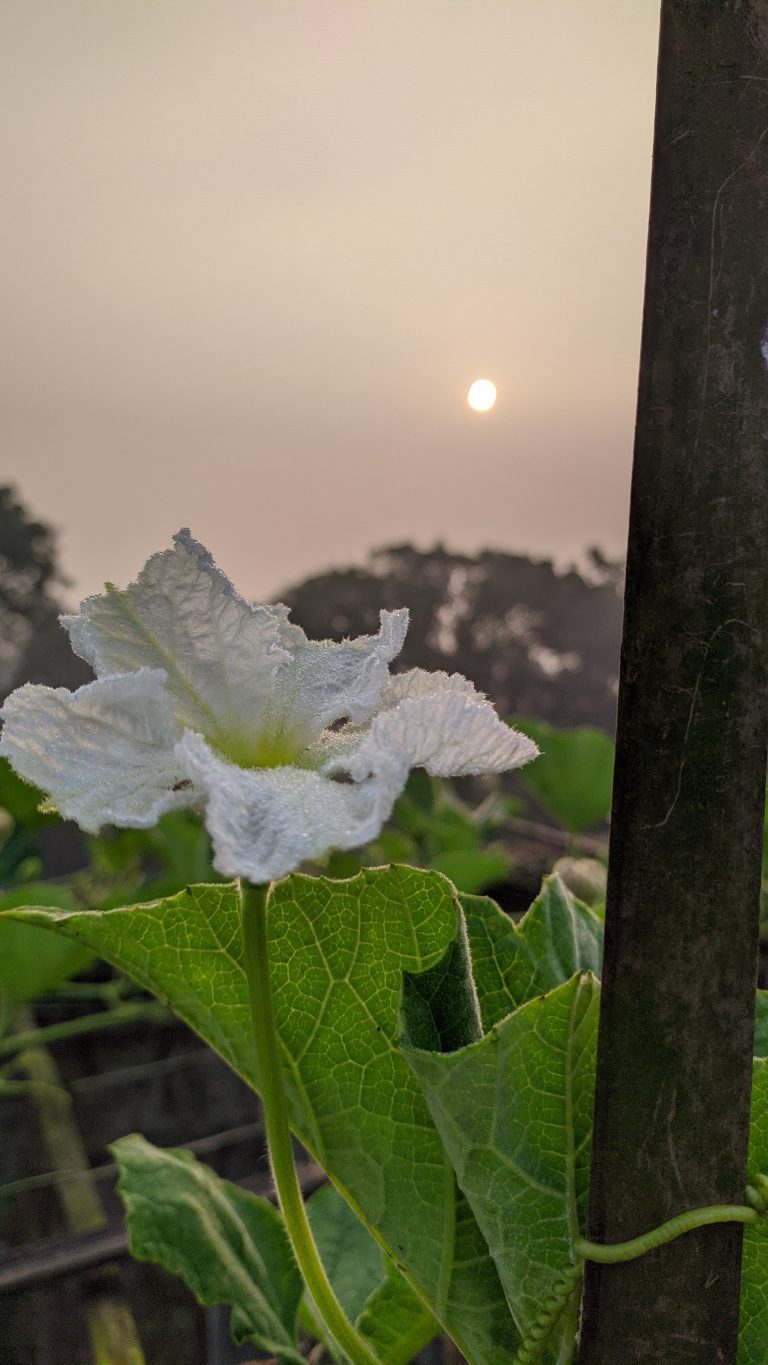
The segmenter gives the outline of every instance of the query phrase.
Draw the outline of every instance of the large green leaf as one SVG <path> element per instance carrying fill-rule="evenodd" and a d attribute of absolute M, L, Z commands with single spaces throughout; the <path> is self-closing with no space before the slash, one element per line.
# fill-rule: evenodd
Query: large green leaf
<path fill-rule="evenodd" d="M 534 999 L 496 1026 L 482 1041 L 448 1056 L 407 1049 L 408 1059 L 418 1077 L 462 1188 L 491 1249 L 517 1326 L 524 1336 L 530 1331 L 564 1269 L 574 1261 L 572 1241 L 584 1230 L 588 1189 L 599 987 L 591 974 L 577 976 L 545 996 Z"/>
<path fill-rule="evenodd" d="M 556 874 L 544 878 L 541 892 L 522 919 L 516 924 L 490 900 L 477 897 L 461 897 L 471 948 L 474 974 L 484 1027 L 489 1029 L 527 1001 L 565 982 L 578 972 L 589 971 L 599 977 L 602 954 L 603 925 L 599 915 L 576 899 Z"/>
<path fill-rule="evenodd" d="M 0 998 L 15 1006 L 35 998 L 84 969 L 93 960 L 93 954 L 81 944 L 71 942 L 48 929 L 21 923 L 5 918 L 0 921 Z M 0 895 L 0 912 L 30 905 L 45 905 L 66 910 L 74 907 L 76 903 L 68 888 L 39 883 L 21 886 Z"/>
<path fill-rule="evenodd" d="M 159 1150 L 135 1133 L 111 1145 L 120 1170 L 119 1191 L 125 1204 L 131 1253 L 137 1258 L 156 1262 L 182 1277 L 201 1304 L 224 1304 L 232 1306 L 232 1332 L 236 1341 L 249 1341 L 283 1361 L 301 1365 L 304 1360 L 297 1347 L 295 1323 L 303 1286 L 279 1212 L 271 1204 L 222 1179 L 185 1150 Z"/>
<path fill-rule="evenodd" d="M 397 1046 L 402 975 L 436 967 L 461 931 L 461 911 L 450 884 L 437 873 L 394 867 L 365 870 L 346 883 L 295 875 L 275 885 L 270 905 L 270 947 L 277 1025 L 285 1050 L 288 1099 L 294 1129 L 410 1279 L 470 1360 L 478 1365 L 507 1365 L 514 1356 L 517 1338 L 487 1246 L 463 1199 L 455 1194 L 453 1174 L 417 1083 Z M 167 1002 L 246 1079 L 257 1087 L 242 953 L 238 897 L 232 885 L 195 887 L 166 900 L 125 909 L 67 915 L 44 910 L 20 912 L 30 923 L 53 925 L 92 948 Z"/>
<path fill-rule="evenodd" d="M 572 833 L 579 833 L 606 820 L 610 814 L 614 748 L 612 741 L 603 731 L 589 727 L 557 729 L 542 721 L 517 717 L 513 723 L 535 741 L 541 750 L 536 762 L 521 770 L 519 778 L 544 808 L 552 814 L 565 829 Z"/>
<path fill-rule="evenodd" d="M 318 1190 L 308 1201 L 308 1211 L 313 1232 L 324 1265 L 340 1303 L 349 1317 L 368 1340 L 384 1365 L 407 1365 L 438 1331 L 437 1322 L 335 1188 L 329 1185 Z"/>
<path fill-rule="evenodd" d="M 740 1324 L 737 1365 L 764 1365 L 768 1351 L 768 1239 L 764 1222 L 761 1230 L 747 1226 L 744 1232 L 740 1310 Z M 768 1174 L 768 1061 L 761 1058 L 754 1061 L 750 1127 L 749 1172 Z"/>

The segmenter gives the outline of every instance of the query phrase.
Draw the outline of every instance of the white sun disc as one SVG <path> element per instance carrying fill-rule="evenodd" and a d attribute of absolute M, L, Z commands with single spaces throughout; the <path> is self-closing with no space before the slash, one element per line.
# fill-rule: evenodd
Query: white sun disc
<path fill-rule="evenodd" d="M 496 386 L 489 379 L 478 379 L 471 384 L 467 396 L 467 402 L 472 409 L 479 412 L 487 412 L 494 406 L 497 395 Z"/>

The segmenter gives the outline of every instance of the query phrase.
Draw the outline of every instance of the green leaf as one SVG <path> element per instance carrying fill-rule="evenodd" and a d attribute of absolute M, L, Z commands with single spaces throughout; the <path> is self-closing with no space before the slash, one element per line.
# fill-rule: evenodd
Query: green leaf
<path fill-rule="evenodd" d="M 36 998 L 84 969 L 93 959 L 93 954 L 80 944 L 71 942 L 48 929 L 3 918 L 0 922 L 0 998 L 15 1006 Z M 64 910 L 74 908 L 77 902 L 66 887 L 38 883 L 23 885 L 0 895 L 0 911 L 29 906 L 49 906 Z"/>
<path fill-rule="evenodd" d="M 478 1001 L 471 969 L 470 949 L 463 921 L 456 939 L 450 943 L 443 957 L 432 967 L 418 973 L 404 972 L 402 992 L 402 1035 L 409 1045 L 417 1048 L 448 1052 L 455 1051 L 483 1037 Z"/>
<path fill-rule="evenodd" d="M 768 991 L 758 990 L 756 994 L 756 1008 L 755 1029 L 754 1056 L 759 1058 L 768 1057 Z"/>
<path fill-rule="evenodd" d="M 407 1365 L 432 1340 L 439 1330 L 439 1326 L 432 1314 L 416 1296 L 391 1261 L 386 1257 L 387 1276 L 364 1306 L 357 1323 L 358 1328 L 371 1343 L 385 1365 Z"/>
<path fill-rule="evenodd" d="M 605 863 L 595 858 L 565 857 L 557 859 L 551 870 L 559 875 L 565 884 L 575 897 L 590 907 L 604 919 L 607 887 L 607 867 Z"/>
<path fill-rule="evenodd" d="M 567 730 L 557 729 L 542 721 L 517 717 L 513 723 L 538 744 L 542 753 L 535 761 L 519 773 L 520 780 L 542 806 L 569 832 L 576 834 L 607 820 L 610 812 L 614 753 L 613 741 L 602 731 L 588 726 Z"/>
<path fill-rule="evenodd" d="M 430 865 L 448 877 L 460 892 L 472 894 L 481 892 L 495 883 L 505 880 L 510 868 L 510 858 L 504 851 L 461 849 L 454 849 L 439 854 L 432 858 Z"/>
<path fill-rule="evenodd" d="M 273 1205 L 222 1179 L 183 1149 L 160 1150 L 135 1133 L 111 1145 L 120 1170 L 119 1191 L 125 1204 L 131 1253 L 138 1259 L 152 1261 L 181 1276 L 201 1305 L 225 1303 L 232 1306 L 232 1333 L 237 1342 L 249 1341 L 283 1361 L 303 1365 L 303 1357 L 297 1349 L 295 1323 L 303 1286 L 281 1218 Z"/>
<path fill-rule="evenodd" d="M 335 1188 L 329 1185 L 318 1190 L 308 1201 L 308 1212 L 313 1232 L 324 1266 L 339 1300 L 347 1315 L 369 1341 L 384 1365 L 406 1365 L 432 1339 L 439 1329 L 435 1319 Z"/>
<path fill-rule="evenodd" d="M 461 910 L 449 882 L 436 873 L 395 867 L 365 870 L 346 883 L 295 875 L 275 885 L 270 903 L 270 946 L 277 1026 L 286 1052 L 288 1101 L 294 1129 L 428 1303 L 474 1365 L 509 1365 L 518 1341 L 489 1251 L 464 1201 L 455 1194 L 453 1175 L 420 1089 L 397 1045 L 402 972 L 417 973 L 438 964 L 460 932 Z M 41 910 L 25 912 L 31 922 L 51 924 L 93 948 L 167 1003 L 247 1080 L 256 1086 L 248 999 L 243 966 L 238 896 L 233 886 L 192 887 L 167 900 L 126 909 L 66 915 Z"/>
<path fill-rule="evenodd" d="M 740 1322 L 737 1358 L 737 1365 L 765 1365 L 768 1336 L 768 1238 L 764 1219 L 758 1227 L 746 1226 L 744 1230 L 740 1306 Z M 760 1058 L 754 1061 L 750 1125 L 750 1137 L 748 1167 L 750 1172 L 768 1174 L 768 1061 Z"/>
<path fill-rule="evenodd" d="M 324 1267 L 338 1299 L 348 1318 L 356 1322 L 369 1296 L 377 1290 L 385 1276 L 384 1255 L 381 1248 L 333 1185 L 326 1185 L 314 1193 L 307 1202 L 307 1211 L 313 1234 Z"/>
<path fill-rule="evenodd" d="M 518 1329 L 524 1337 L 531 1329 L 563 1270 L 574 1261 L 572 1242 L 585 1225 L 588 1189 L 599 987 L 592 975 L 579 975 L 544 997 L 534 999 L 499 1024 L 481 1041 L 449 1056 L 407 1049 L 408 1060 L 419 1079 L 457 1175 L 493 1255 Z"/>
<path fill-rule="evenodd" d="M 434 811 L 429 817 L 425 817 L 421 833 L 423 840 L 436 853 L 475 850 L 481 848 L 481 832 L 479 826 L 468 812 L 453 804 L 447 796 L 442 795 L 442 799 L 436 802 Z"/>
<path fill-rule="evenodd" d="M 474 975 L 484 1027 L 489 1029 L 521 1005 L 568 980 L 578 972 L 587 971 L 599 976 L 602 953 L 603 925 L 599 915 L 574 897 L 557 875 L 544 877 L 540 894 L 520 921 L 516 924 L 490 900 L 476 897 L 461 897 L 471 948 Z"/>
<path fill-rule="evenodd" d="M 23 780 L 18 776 L 5 758 L 0 758 L 0 808 L 8 811 L 17 825 L 33 830 L 57 818 L 45 814 L 39 809 L 46 799 L 43 792 Z"/>

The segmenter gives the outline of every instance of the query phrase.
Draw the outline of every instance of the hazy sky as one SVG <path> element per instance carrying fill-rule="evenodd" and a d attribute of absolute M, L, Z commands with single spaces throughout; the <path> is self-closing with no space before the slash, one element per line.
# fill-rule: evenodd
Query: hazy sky
<path fill-rule="evenodd" d="M 0 0 L 0 273 L 0 480 L 15 482 L 34 513 L 60 528 L 61 559 L 77 595 L 128 577 L 183 524 L 189 524 L 246 592 L 261 597 L 317 569 L 361 561 L 370 547 L 407 539 L 470 551 L 484 545 L 571 558 L 591 542 L 624 552 L 647 217 L 658 18 L 658 0 L 82 0 Z M 482 374 L 496 381 L 499 397 L 493 413 L 473 415 L 464 402 L 468 384 Z"/>

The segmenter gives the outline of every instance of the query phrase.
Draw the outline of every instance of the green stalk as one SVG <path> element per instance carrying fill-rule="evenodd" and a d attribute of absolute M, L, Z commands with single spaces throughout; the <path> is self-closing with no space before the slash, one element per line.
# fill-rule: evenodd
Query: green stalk
<path fill-rule="evenodd" d="M 267 885 L 254 885 L 241 878 L 240 894 L 245 960 L 264 1118 L 270 1161 L 279 1203 L 297 1262 L 315 1306 L 330 1334 L 353 1365 L 379 1365 L 378 1359 L 347 1318 L 334 1293 L 319 1256 L 308 1220 L 294 1163 L 278 1036 L 276 1032 L 268 958 Z"/>
<path fill-rule="evenodd" d="M 623 1243 L 597 1244 L 582 1238 L 575 1239 L 573 1245 L 575 1254 L 584 1259 L 603 1264 L 616 1264 L 633 1260 L 689 1231 L 713 1224 L 733 1222 L 748 1224 L 758 1222 L 761 1216 L 754 1208 L 738 1205 L 713 1205 L 698 1208 L 678 1215 L 645 1234 Z"/>

